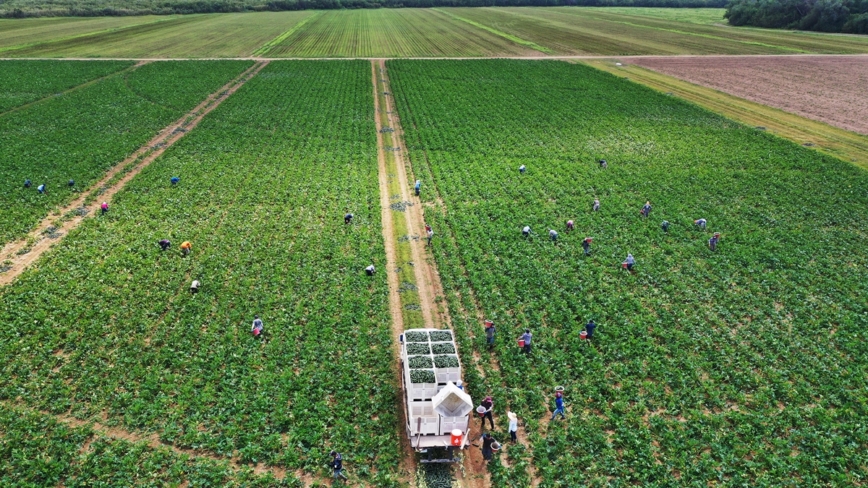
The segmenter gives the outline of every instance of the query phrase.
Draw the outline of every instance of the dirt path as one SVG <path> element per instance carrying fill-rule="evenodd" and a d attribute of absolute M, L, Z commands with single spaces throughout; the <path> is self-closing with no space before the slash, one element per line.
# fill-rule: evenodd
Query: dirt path
<path fill-rule="evenodd" d="M 106 173 L 102 179 L 81 194 L 78 198 L 61 208 L 53 215 L 48 216 L 24 239 L 8 243 L 0 252 L 0 261 L 7 270 L 0 275 L 0 286 L 9 284 L 51 247 L 81 223 L 89 215 L 95 215 L 99 212 L 101 201 L 108 201 L 134 177 L 188 132 L 197 126 L 200 121 L 252 77 L 267 65 L 267 61 L 256 64 L 209 96 L 195 108 L 164 129 L 155 137 L 133 154 Z"/>

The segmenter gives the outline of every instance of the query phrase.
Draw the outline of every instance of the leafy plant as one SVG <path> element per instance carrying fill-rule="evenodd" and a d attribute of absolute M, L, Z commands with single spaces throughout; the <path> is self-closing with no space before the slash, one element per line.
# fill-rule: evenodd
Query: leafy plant
<path fill-rule="evenodd" d="M 410 379 L 412 383 L 436 383 L 436 378 L 433 370 L 415 369 L 410 370 Z"/>
<path fill-rule="evenodd" d="M 410 356 L 408 360 L 409 367 L 414 369 L 419 368 L 430 368 L 433 366 L 433 362 L 430 356 Z"/>
<path fill-rule="evenodd" d="M 459 367 L 459 362 L 457 356 L 453 355 L 439 355 L 434 357 L 434 363 L 437 368 L 455 368 Z"/>

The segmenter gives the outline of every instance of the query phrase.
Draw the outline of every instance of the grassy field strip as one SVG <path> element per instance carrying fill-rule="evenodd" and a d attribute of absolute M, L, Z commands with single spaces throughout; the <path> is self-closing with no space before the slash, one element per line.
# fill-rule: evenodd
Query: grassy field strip
<path fill-rule="evenodd" d="M 127 182 L 139 173 L 188 132 L 196 127 L 203 117 L 216 108 L 229 96 L 267 65 L 268 60 L 254 65 L 209 96 L 191 111 L 163 130 L 154 138 L 140 148 L 125 160 L 119 163 L 101 179 L 84 191 L 78 198 L 59 209 L 60 219 L 53 215 L 46 218 L 31 231 L 26 238 L 8 243 L 0 252 L 0 262 L 4 262 L 5 272 L 0 273 L 0 286 L 8 285 L 56 243 L 60 242 L 63 236 L 67 235 L 88 216 L 98 215 L 101 201 L 111 201 L 111 197 L 123 188 Z M 49 239 L 49 235 L 60 235 Z"/>
<path fill-rule="evenodd" d="M 94 79 L 89 80 L 56 93 L 51 93 L 32 101 L 8 109 L 4 111 L 0 111 L 0 118 L 9 114 L 32 106 L 50 99 L 57 96 L 62 96 L 91 85 L 113 76 L 120 75 L 138 67 L 146 63 L 145 61 L 141 61 L 127 66 L 119 65 L 117 70 Z"/>
<path fill-rule="evenodd" d="M 0 53 L 7 53 L 11 51 L 21 50 L 38 46 L 42 46 L 100 35 L 111 33 L 122 32 L 130 29 L 147 25 L 158 24 L 180 19 L 180 16 L 169 16 L 169 17 L 142 23 L 135 24 L 88 32 L 71 36 L 40 41 L 10 46 L 0 47 Z"/>
<path fill-rule="evenodd" d="M 260 47 L 253 52 L 253 56 L 261 56 L 265 54 L 274 47 L 281 43 L 295 32 L 299 30 L 310 21 L 322 15 L 326 11 L 317 11 L 306 17 L 289 29 Z"/>
<path fill-rule="evenodd" d="M 447 11 L 439 8 L 431 9 L 444 14 L 452 18 L 469 24 L 516 43 L 547 54 L 553 54 L 552 50 L 543 46 L 541 46 L 535 43 L 501 31 L 475 21 L 464 18 Z"/>
<path fill-rule="evenodd" d="M 750 126 L 763 126 L 771 133 L 800 144 L 812 143 L 815 149 L 853 163 L 868 170 L 868 137 L 841 129 L 777 109 L 749 101 L 709 88 L 697 85 L 641 67 L 632 65 L 614 66 L 613 61 L 595 60 L 588 60 L 580 62 L 619 76 L 627 76 L 630 80 L 643 84 L 661 92 L 673 94 L 712 111 L 716 112 Z"/>

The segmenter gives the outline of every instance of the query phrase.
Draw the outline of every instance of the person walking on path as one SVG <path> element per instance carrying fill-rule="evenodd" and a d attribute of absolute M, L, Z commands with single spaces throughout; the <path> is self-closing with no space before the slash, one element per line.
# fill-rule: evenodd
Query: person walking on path
<path fill-rule="evenodd" d="M 181 244 L 180 249 L 181 249 L 184 256 L 185 256 L 189 255 L 192 249 L 192 245 L 190 241 L 185 241 Z"/>
<path fill-rule="evenodd" d="M 592 339 L 596 325 L 592 318 L 585 326 L 587 333 L 586 339 L 588 340 Z"/>
<path fill-rule="evenodd" d="M 568 220 L 566 223 L 566 231 L 569 232 L 574 230 L 574 224 L 573 220 Z"/>
<path fill-rule="evenodd" d="M 709 239 L 708 244 L 711 251 L 716 251 L 716 247 L 718 243 L 720 237 L 720 233 L 714 233 L 714 235 Z"/>
<path fill-rule="evenodd" d="M 517 443 L 517 433 L 518 423 L 517 416 L 513 411 L 508 411 L 507 414 L 509 421 L 509 426 L 508 428 L 512 443 Z"/>
<path fill-rule="evenodd" d="M 257 337 L 263 334 L 264 330 L 264 325 L 262 321 L 257 314 L 254 319 L 252 325 L 251 332 L 253 336 Z"/>
<path fill-rule="evenodd" d="M 624 263 L 623 262 L 623 267 L 632 273 L 633 272 L 633 268 L 635 264 L 635 260 L 632 254 L 628 253 L 627 257 Z"/>
<path fill-rule="evenodd" d="M 372 264 L 365 268 L 365 271 L 368 276 L 373 276 L 375 273 L 375 266 Z"/>
<path fill-rule="evenodd" d="M 640 212 L 642 216 L 647 217 L 645 218 L 649 217 L 652 207 L 650 203 L 650 201 L 646 201 L 646 203 L 642 208 L 641 212 Z"/>
<path fill-rule="evenodd" d="M 486 320 L 485 323 L 486 330 L 485 331 L 486 337 L 486 341 L 490 350 L 492 350 L 494 346 L 494 342 L 496 330 L 493 322 L 489 320 Z"/>
<path fill-rule="evenodd" d="M 166 239 L 161 239 L 158 244 L 163 252 L 164 251 L 165 251 L 170 247 L 171 243 L 170 241 Z"/>
<path fill-rule="evenodd" d="M 519 172 L 522 174 L 524 174 L 526 171 L 526 167 L 525 165 L 521 165 L 519 168 Z"/>
<path fill-rule="evenodd" d="M 434 234 L 432 228 L 428 225 L 425 226 L 426 229 L 427 245 L 430 246 L 432 245 L 432 242 Z"/>
<path fill-rule="evenodd" d="M 180 180 L 180 178 L 176 176 L 174 177 L 172 177 L 170 181 L 173 186 L 178 184 Z"/>
<path fill-rule="evenodd" d="M 555 395 L 555 405 L 556 407 L 554 411 L 550 420 L 553 421 L 557 415 L 561 415 L 561 419 L 565 419 L 565 408 L 563 399 L 563 395 L 561 391 L 557 391 Z"/>
<path fill-rule="evenodd" d="M 701 229 L 702 230 L 706 230 L 707 220 L 703 218 L 694 221 L 694 225 Z"/>
<path fill-rule="evenodd" d="M 421 180 L 416 180 L 414 188 L 415 192 L 415 195 L 418 196 L 420 195 L 421 185 Z"/>
<path fill-rule="evenodd" d="M 491 430 L 494 430 L 495 428 L 493 420 L 493 401 L 491 396 L 486 396 L 480 405 L 485 408 L 482 419 L 482 423 L 483 429 L 485 424 L 485 419 L 489 420 L 491 426 Z"/>
<path fill-rule="evenodd" d="M 661 224 L 661 229 L 665 232 L 663 233 L 668 233 L 668 229 L 670 225 L 670 224 L 668 221 L 664 220 Z"/>
<path fill-rule="evenodd" d="M 599 211 L 600 207 L 600 203 L 599 199 L 595 199 L 593 205 L 593 211 L 595 212 Z"/>
<path fill-rule="evenodd" d="M 590 255 L 590 251 L 592 239 L 591 237 L 586 237 L 582 242 L 582 247 L 584 251 L 584 255 L 586 256 Z"/>
<path fill-rule="evenodd" d="M 493 450 L 492 445 L 496 442 L 490 433 L 486 432 L 483 436 L 482 441 L 482 456 L 485 461 L 490 461 L 493 454 Z"/>
<path fill-rule="evenodd" d="M 524 226 L 522 230 L 522 233 L 525 238 L 527 238 L 529 237 L 531 232 L 531 228 L 528 226 Z"/>
<path fill-rule="evenodd" d="M 104 200 L 101 205 L 101 214 L 103 215 L 107 213 L 109 209 L 109 205 Z"/>
<path fill-rule="evenodd" d="M 525 354 L 530 355 L 531 351 L 532 334 L 529 329 L 526 329 L 524 333 L 521 338 L 524 342 L 523 349 L 522 349 Z"/>
<path fill-rule="evenodd" d="M 193 280 L 191 284 L 190 289 L 191 293 L 194 294 L 198 293 L 200 284 L 201 283 L 197 280 Z"/>
<path fill-rule="evenodd" d="M 343 472 L 343 467 L 342 463 L 343 459 L 341 454 L 334 450 L 329 453 L 332 457 L 331 466 L 333 470 L 333 477 L 336 481 L 339 478 L 343 479 L 344 481 L 349 480 Z"/>
<path fill-rule="evenodd" d="M 550 229 L 549 231 L 549 235 L 552 241 L 556 243 L 558 238 L 558 233 L 554 229 Z"/>
<path fill-rule="evenodd" d="M 40 194 L 45 194 L 46 190 L 46 185 L 43 183 L 38 186 L 37 189 Z"/>
<path fill-rule="evenodd" d="M 353 214 L 351 213 L 347 213 L 344 218 L 345 224 L 351 224 L 353 219 Z"/>

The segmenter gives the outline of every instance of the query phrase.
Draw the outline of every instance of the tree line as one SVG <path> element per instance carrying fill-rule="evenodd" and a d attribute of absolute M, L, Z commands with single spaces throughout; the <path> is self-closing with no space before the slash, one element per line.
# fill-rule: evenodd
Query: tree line
<path fill-rule="evenodd" d="M 13 18 L 59 16 L 113 16 L 243 12 L 256 11 L 276 11 L 318 9 L 354 9 L 359 8 L 448 7 L 517 6 L 624 6 L 647 7 L 724 7 L 727 0 L 0 0 L 0 17 Z"/>
<path fill-rule="evenodd" d="M 725 17 L 731 25 L 763 27 L 864 34 L 868 33 L 868 0 L 731 0 L 726 7 Z"/>

